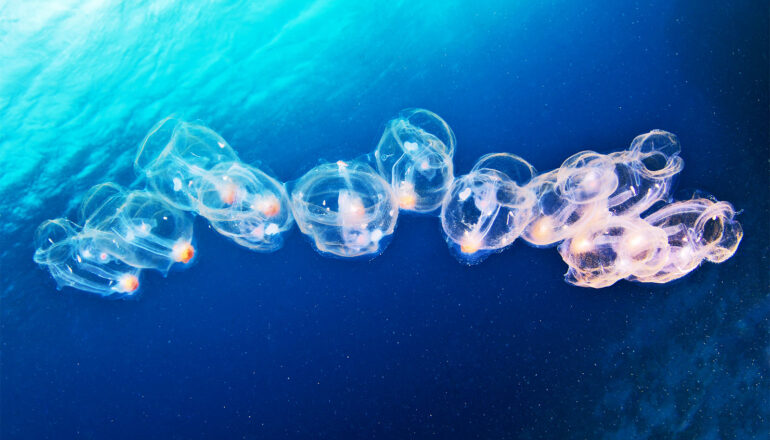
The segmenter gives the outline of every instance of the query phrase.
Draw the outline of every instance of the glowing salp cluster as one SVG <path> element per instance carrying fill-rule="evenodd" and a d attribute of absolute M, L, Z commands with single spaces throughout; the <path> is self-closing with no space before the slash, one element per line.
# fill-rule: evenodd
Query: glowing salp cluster
<path fill-rule="evenodd" d="M 673 180 L 683 168 L 678 139 L 672 134 L 658 129 L 634 139 L 628 150 L 605 155 L 590 151 L 580 152 L 565 160 L 560 168 L 538 175 L 531 166 L 518 157 L 506 154 L 484 156 L 470 173 L 457 179 L 442 206 L 442 224 L 451 248 L 459 249 L 458 258 L 469 263 L 479 262 L 491 252 L 502 250 L 520 236 L 530 244 L 540 247 L 558 245 L 560 255 L 569 268 L 565 278 L 570 284 L 597 288 L 609 286 L 621 279 L 661 283 L 684 276 L 705 260 L 721 262 L 733 255 L 742 237 L 741 226 L 734 219 L 734 210 L 730 204 L 701 197 L 670 203 Z M 659 210 L 648 214 L 657 205 L 664 205 Z M 495 156 L 501 164 L 490 165 Z"/>
<path fill-rule="evenodd" d="M 741 225 L 735 221 L 733 208 L 727 202 L 718 202 L 705 198 L 695 198 L 691 200 L 669 204 L 641 219 L 635 216 L 608 216 L 594 223 L 560 245 L 558 250 L 570 268 L 565 276 L 567 281 L 575 285 L 598 288 L 608 286 L 623 278 L 641 282 L 664 283 L 680 278 L 696 268 L 705 259 L 717 263 L 724 261 L 734 254 L 742 237 Z"/>
<path fill-rule="evenodd" d="M 573 203 L 591 206 L 583 209 L 590 220 L 572 231 L 559 246 L 559 253 L 569 266 L 565 279 L 570 283 L 580 286 L 598 288 L 608 286 L 623 278 L 637 281 L 661 283 L 682 277 L 698 266 L 708 256 L 711 249 L 723 250 L 721 260 L 715 257 L 709 261 L 722 262 L 734 253 L 742 237 L 741 227 L 734 219 L 734 211 L 731 205 L 698 196 L 690 200 L 666 204 L 670 202 L 674 179 L 683 167 L 678 139 L 673 134 L 659 130 L 654 130 L 634 139 L 629 149 L 604 156 L 593 152 L 581 153 L 567 160 L 557 172 L 560 193 L 571 194 Z M 537 236 L 538 223 L 533 223 L 532 235 Z M 656 211 L 648 213 L 651 209 L 663 205 Z"/>
<path fill-rule="evenodd" d="M 191 211 L 207 219 L 214 229 L 242 246 L 258 251 L 269 252 L 279 249 L 283 244 L 283 233 L 291 228 L 293 222 L 288 196 L 283 184 L 263 171 L 240 161 L 236 153 L 220 135 L 206 127 L 172 118 L 166 118 L 156 125 L 142 142 L 134 164 L 138 175 L 145 177 L 150 188 L 179 210 Z"/>
<path fill-rule="evenodd" d="M 35 234 L 35 261 L 48 269 L 60 287 L 69 286 L 106 296 L 132 296 L 138 289 L 141 270 L 150 268 L 165 274 L 175 265 L 187 265 L 194 257 L 191 213 L 205 217 L 213 229 L 240 245 L 259 252 L 277 251 L 294 221 L 320 254 L 344 258 L 373 257 L 383 252 L 395 229 L 400 212 L 438 215 L 451 252 L 463 263 L 475 264 L 513 244 L 518 237 L 534 247 L 555 247 L 568 267 L 565 280 L 577 286 L 601 288 L 623 279 L 661 284 L 687 275 L 705 260 L 720 263 L 734 255 L 743 235 L 732 205 L 700 194 L 683 201 L 672 201 L 673 182 L 684 166 L 677 137 L 659 129 L 636 137 L 627 150 L 606 154 L 583 150 L 566 159 L 559 168 L 539 174 L 525 159 L 510 153 L 484 154 L 467 174 L 455 178 L 453 160 L 457 139 L 447 123 L 437 115 L 424 109 L 408 109 L 387 123 L 375 151 L 358 159 L 319 164 L 294 182 L 285 185 L 259 168 L 243 163 L 223 137 L 205 126 L 168 117 L 154 126 L 141 144 L 134 165 L 148 189 L 130 192 L 111 182 L 93 187 L 83 198 L 76 223 L 61 218 L 44 222 Z"/>
<path fill-rule="evenodd" d="M 60 287 L 68 286 L 106 296 L 134 295 L 138 288 L 141 269 L 154 269 L 166 274 L 174 264 L 189 264 L 194 257 L 192 217 L 176 209 L 154 193 L 143 191 L 128 191 L 113 183 L 105 183 L 94 187 L 85 194 L 79 209 L 79 224 L 63 218 L 46 221 L 37 230 L 35 236 L 36 251 L 33 259 L 39 264 L 47 267 Z"/>

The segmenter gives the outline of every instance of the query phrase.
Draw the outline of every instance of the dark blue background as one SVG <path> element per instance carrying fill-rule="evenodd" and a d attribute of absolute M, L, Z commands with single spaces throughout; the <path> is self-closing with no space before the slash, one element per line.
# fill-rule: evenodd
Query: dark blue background
<path fill-rule="evenodd" d="M 403 216 L 387 252 L 371 261 L 346 261 L 319 257 L 295 229 L 280 252 L 263 255 L 246 251 L 215 234 L 200 218 L 196 223 L 200 258 L 193 269 L 164 278 L 147 273 L 139 301 L 108 301 L 66 290 L 57 294 L 48 275 L 32 266 L 32 248 L 1 271 L 20 274 L 13 281 L 19 294 L 2 301 L 1 438 L 600 438 L 698 438 L 765 438 L 769 431 L 770 351 L 769 201 L 768 8 L 766 1 L 670 3 L 610 2 L 571 9 L 544 8 L 529 19 L 525 30 L 491 37 L 483 50 L 438 62 L 416 82 L 405 59 L 402 76 L 409 87 L 379 87 L 356 102 L 337 103 L 336 110 L 305 115 L 276 134 L 257 130 L 252 137 L 270 145 L 294 145 L 314 138 L 332 161 L 375 145 L 384 122 L 401 108 L 417 106 L 434 110 L 450 123 L 458 137 L 456 168 L 465 173 L 481 153 L 502 150 L 522 155 L 541 171 L 553 168 L 569 155 L 588 146 L 604 153 L 626 147 L 634 136 L 657 127 L 679 134 L 686 164 L 679 186 L 703 189 L 743 210 L 744 240 L 735 257 L 721 265 L 706 264 L 685 279 L 662 287 L 623 282 L 599 291 L 571 287 L 561 280 L 565 267 L 555 251 L 529 248 L 521 243 L 475 267 L 461 266 L 448 254 L 437 218 Z M 284 156 L 269 163 L 282 180 L 297 178 L 318 158 Z M 514 20 L 503 12 L 469 5 L 468 26 L 482 26 Z M 240 156 L 251 163 L 260 158 L 246 149 Z"/>

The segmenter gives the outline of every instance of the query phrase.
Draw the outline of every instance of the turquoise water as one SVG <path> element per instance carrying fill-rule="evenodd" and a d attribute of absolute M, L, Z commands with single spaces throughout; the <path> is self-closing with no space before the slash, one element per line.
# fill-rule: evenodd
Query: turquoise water
<path fill-rule="evenodd" d="M 610 2 L 428 1 L 86 2 L 0 2 L 0 356 L 0 437 L 9 438 L 763 438 L 770 430 L 770 283 L 767 224 L 770 215 L 768 6 L 752 1 L 707 5 L 693 1 Z M 520 243 L 472 268 L 452 259 L 435 218 L 403 216 L 388 249 L 373 261 L 325 260 L 295 231 L 281 251 L 264 255 L 241 250 L 196 220 L 199 260 L 189 272 L 148 276 L 139 301 L 106 301 L 71 290 L 57 291 L 50 277 L 32 263 L 34 229 L 45 219 L 73 214 L 86 188 L 106 180 L 141 188 L 131 165 L 138 145 L 155 122 L 170 114 L 207 124 L 228 140 L 244 162 L 263 165 L 283 181 L 293 181 L 322 160 L 349 159 L 374 150 L 386 122 L 407 107 L 426 107 L 442 116 L 457 134 L 456 170 L 465 174 L 484 153 L 506 150 L 528 159 L 538 170 L 553 169 L 574 152 L 589 148 L 605 153 L 622 149 L 637 135 L 659 127 L 679 135 L 685 165 L 678 188 L 699 188 L 735 205 L 746 234 L 736 256 L 722 265 L 706 264 L 681 281 L 659 287 L 625 282 L 597 292 L 566 285 L 561 277 L 566 269 L 555 250 L 532 249 Z"/>
<path fill-rule="evenodd" d="M 379 117 L 403 99 L 399 91 L 420 85 L 429 66 L 440 64 L 444 75 L 461 70 L 459 55 L 487 42 L 486 30 L 465 19 L 461 2 L 447 2 L 439 8 L 430 2 L 309 2 L 287 1 L 263 2 L 145 2 L 127 6 L 118 2 L 93 1 L 84 5 L 44 2 L 11 3 L 5 6 L 2 23 L 4 74 L 0 82 L 0 102 L 6 127 L 1 140 L 4 175 L 0 183 L 0 194 L 13 205 L 4 207 L 3 235 L 19 232 L 27 218 L 36 217 L 55 196 L 75 194 L 94 181 L 111 180 L 129 172 L 137 144 L 155 122 L 171 113 L 192 119 L 204 119 L 253 159 L 297 160 L 297 155 L 275 154 L 281 143 L 290 143 L 302 158 L 311 162 L 330 148 L 353 148 L 352 139 L 327 139 L 311 136 L 332 125 L 338 131 L 352 128 L 368 115 L 360 109 L 365 102 L 388 101 Z M 507 13 L 525 13 L 522 6 L 514 6 Z M 499 18 L 497 28 L 508 25 Z"/>

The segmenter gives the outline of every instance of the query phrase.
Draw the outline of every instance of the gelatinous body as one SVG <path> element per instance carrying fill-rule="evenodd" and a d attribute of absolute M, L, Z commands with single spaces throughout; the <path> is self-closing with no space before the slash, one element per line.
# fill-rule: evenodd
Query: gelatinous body
<path fill-rule="evenodd" d="M 214 229 L 241 245 L 251 249 L 264 252 L 277 250 L 283 243 L 283 233 L 291 228 L 293 221 L 289 199 L 284 186 L 275 179 L 258 169 L 239 162 L 224 162 L 213 167 L 197 183 L 197 204 L 196 211 L 209 220 Z"/>
<path fill-rule="evenodd" d="M 678 155 L 681 149 L 675 135 L 661 130 L 654 130 L 635 138 L 628 150 L 605 155 L 589 151 L 578 153 L 567 159 L 560 168 L 536 177 L 530 185 L 537 196 L 536 214 L 522 235 L 525 240 L 536 246 L 548 246 L 553 245 L 569 237 L 593 219 L 610 213 L 614 215 L 640 215 L 658 202 L 669 200 L 674 179 L 683 167 L 683 161 Z"/>
<path fill-rule="evenodd" d="M 670 250 L 670 255 L 665 266 L 659 272 L 632 277 L 633 280 L 644 282 L 664 283 L 682 277 L 696 268 L 704 259 L 716 263 L 721 263 L 734 255 L 743 236 L 742 226 L 734 219 L 735 213 L 733 208 L 729 203 L 702 197 L 697 197 L 691 200 L 675 202 L 665 206 L 643 218 L 647 223 L 660 229 L 666 234 Z"/>
<path fill-rule="evenodd" d="M 312 239 L 315 247 L 321 252 L 343 257 L 354 257 L 379 254 L 384 248 L 383 239 L 391 235 L 395 228 L 398 215 L 398 203 L 392 187 L 368 165 L 357 162 L 339 162 L 320 165 L 312 169 L 297 181 L 291 193 L 292 205 L 295 219 L 301 231 Z"/>
<path fill-rule="evenodd" d="M 135 163 L 136 171 L 147 178 L 148 185 L 163 198 L 178 209 L 195 212 L 208 219 L 214 229 L 241 245 L 250 249 L 263 252 L 275 251 L 283 245 L 283 234 L 293 225 L 288 196 L 282 184 L 257 168 L 240 162 L 236 154 L 223 138 L 207 127 L 168 118 L 152 129 L 141 145 Z"/>
<path fill-rule="evenodd" d="M 500 250 L 509 245 L 518 237 L 530 220 L 536 200 L 534 194 L 526 185 L 535 173 L 534 168 L 518 156 L 504 153 L 483 156 L 469 174 L 457 178 L 453 183 L 442 204 L 441 214 L 442 226 L 448 242 L 460 260 L 467 263 L 479 263 L 490 253 Z"/>
<path fill-rule="evenodd" d="M 669 257 L 669 249 L 667 237 L 663 230 L 654 227 L 637 217 L 608 215 L 604 217 L 595 218 L 591 223 L 561 244 L 558 249 L 563 259 L 570 267 L 564 278 L 570 283 L 578 286 L 599 288 L 611 285 L 621 279 L 633 276 L 648 276 L 656 273 L 664 267 Z"/>
<path fill-rule="evenodd" d="M 80 214 L 84 235 L 88 236 L 89 247 L 94 254 L 106 254 L 136 268 L 157 270 L 164 274 L 176 263 L 187 264 L 193 259 L 195 252 L 193 245 L 193 227 L 191 215 L 174 208 L 155 193 L 144 191 L 127 191 L 115 184 L 107 183 L 93 187 L 85 196 L 81 204 Z"/>
<path fill-rule="evenodd" d="M 214 131 L 204 126 L 178 120 L 174 118 L 166 118 L 153 127 L 141 144 L 133 166 L 138 174 L 146 177 L 149 187 L 156 193 L 177 209 L 191 211 L 197 207 L 197 196 L 196 185 L 200 179 L 220 163 L 238 161 L 237 155 L 227 142 Z"/>
<path fill-rule="evenodd" d="M 573 235 L 576 231 L 583 227 L 595 217 L 604 215 L 607 209 L 601 201 L 595 201 L 587 203 L 574 203 L 562 195 L 556 180 L 557 169 L 535 177 L 528 185 L 535 195 L 536 201 L 531 221 L 522 233 L 522 238 L 530 244 L 540 247 L 552 246 Z"/>
<path fill-rule="evenodd" d="M 717 202 L 707 198 L 696 198 L 691 200 L 672 203 L 642 219 L 634 215 L 619 216 L 608 214 L 602 218 L 598 218 L 559 246 L 559 252 L 569 267 L 565 280 L 578 286 L 599 288 L 608 286 L 622 279 L 644 282 L 665 283 L 684 276 L 699 266 L 704 259 L 714 262 L 722 262 L 733 255 L 743 236 L 740 224 L 735 221 L 733 207 L 725 202 Z"/>
<path fill-rule="evenodd" d="M 615 170 L 618 177 L 618 185 L 613 194 L 609 196 L 608 205 L 611 212 L 616 215 L 635 214 L 639 215 L 650 208 L 656 203 L 662 201 L 669 201 L 675 178 L 683 168 L 684 162 L 678 155 L 681 150 L 677 137 L 670 133 L 660 130 L 654 130 L 648 133 L 636 137 L 627 151 L 611 154 L 616 166 Z"/>
<path fill-rule="evenodd" d="M 100 252 L 94 253 L 93 241 L 98 234 L 83 232 L 79 226 L 65 219 L 60 218 L 43 222 L 36 231 L 34 241 L 36 247 L 34 261 L 48 270 L 56 282 L 59 288 L 70 287 L 104 296 L 117 297 L 135 295 L 139 287 L 140 270 L 108 254 Z"/>
<path fill-rule="evenodd" d="M 590 151 L 584 151 L 567 158 L 556 173 L 556 183 L 561 194 L 565 199 L 574 204 L 583 204 L 602 201 L 606 200 L 617 188 L 618 180 L 615 170 L 615 162 L 611 157 Z"/>
<path fill-rule="evenodd" d="M 392 186 L 397 196 L 400 209 L 408 211 L 423 212 L 431 212 L 438 208 L 453 179 L 453 157 L 455 145 L 455 137 L 447 123 L 437 115 L 425 109 L 409 109 L 401 112 L 398 117 L 388 122 L 375 152 L 375 158 L 379 172 Z"/>

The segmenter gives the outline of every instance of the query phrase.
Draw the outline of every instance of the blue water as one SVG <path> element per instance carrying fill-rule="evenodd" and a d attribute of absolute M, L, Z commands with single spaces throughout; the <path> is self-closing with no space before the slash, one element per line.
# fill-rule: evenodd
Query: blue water
<path fill-rule="evenodd" d="M 373 438 L 546 438 L 766 438 L 770 431 L 770 122 L 768 5 L 761 1 L 535 2 L 513 1 L 296 1 L 219 2 L 17 1 L 0 1 L 0 435 L 2 439 Z M 386 121 L 406 107 L 425 107 L 441 115 L 457 134 L 456 170 L 466 173 L 481 154 L 503 150 L 521 155 L 541 171 L 557 167 L 565 157 L 588 147 L 604 153 L 625 148 L 635 135 L 660 127 L 679 135 L 685 165 L 678 187 L 702 189 L 740 208 L 745 237 L 735 256 L 722 265 L 706 264 L 679 282 L 658 286 L 622 282 L 600 291 L 571 287 L 561 280 L 566 267 L 556 251 L 535 249 L 519 244 L 473 268 L 458 264 L 448 252 L 435 217 L 402 216 L 389 249 L 372 261 L 324 259 L 294 229 L 279 252 L 259 255 L 240 248 L 196 220 L 199 259 L 190 271 L 144 277 L 143 296 L 137 301 L 108 301 L 72 290 L 56 291 L 53 280 L 32 262 L 32 231 L 42 220 L 69 214 L 86 188 L 109 179 L 129 186 L 136 180 L 130 165 L 139 142 L 156 121 L 169 114 L 201 120 L 224 136 L 246 162 L 263 164 L 285 182 L 299 177 L 320 160 L 348 159 L 373 150 Z"/>

